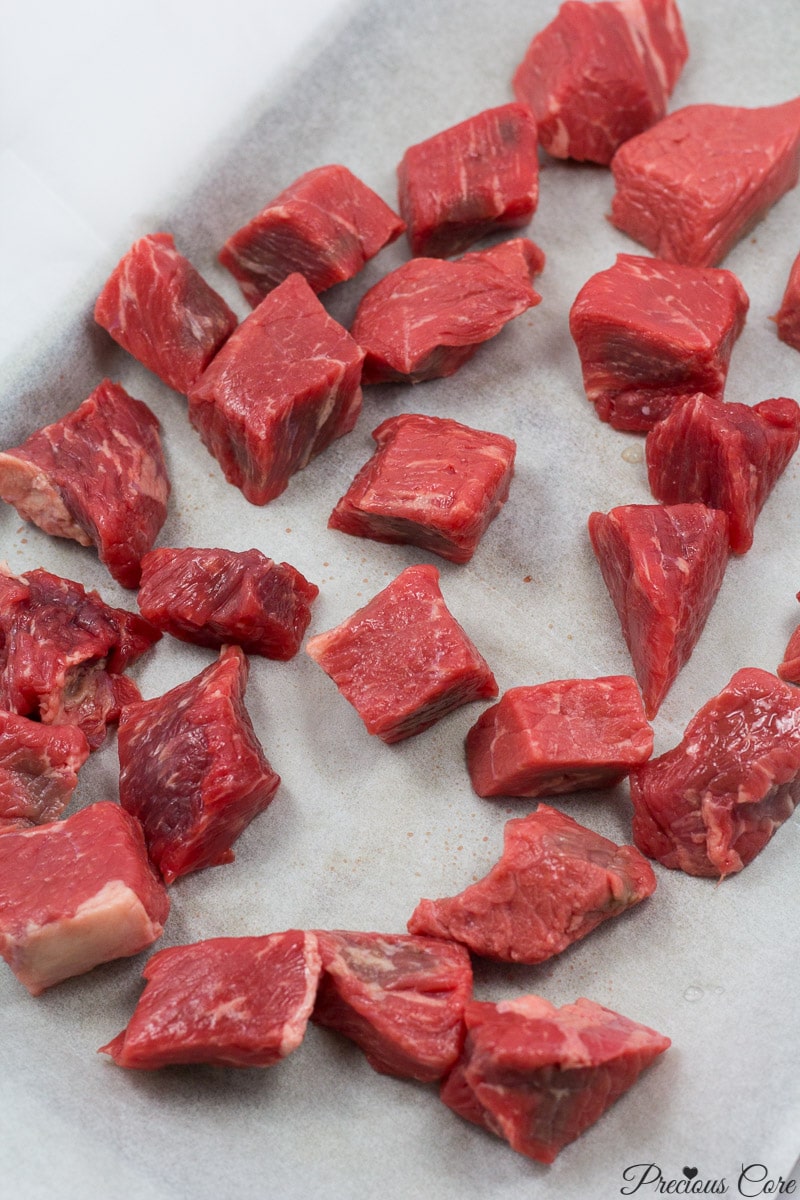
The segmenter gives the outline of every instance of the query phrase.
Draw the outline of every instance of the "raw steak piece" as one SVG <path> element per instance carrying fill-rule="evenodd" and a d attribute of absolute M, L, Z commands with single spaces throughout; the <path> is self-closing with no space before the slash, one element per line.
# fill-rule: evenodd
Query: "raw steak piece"
<path fill-rule="evenodd" d="M 275 287 L 295 272 L 304 276 L 314 292 L 318 293 L 352 277 L 386 245 L 396 240 L 405 228 L 404 223 L 381 198 L 343 165 L 329 165 L 308 171 L 277 196 L 257 215 L 228 239 L 218 258 L 236 279 L 246 300 L 254 307 Z"/>
<path fill-rule="evenodd" d="M 234 642 L 247 653 L 285 661 L 296 655 L 311 618 L 310 604 L 320 591 L 289 563 L 276 563 L 256 549 L 240 552 L 225 549 L 161 548 L 150 552 L 142 561 L 142 581 L 137 601 L 144 616 L 162 631 L 188 642 L 216 648 Z"/>
<path fill-rule="evenodd" d="M 732 348 L 744 326 L 749 300 L 738 278 L 730 271 L 682 266 L 642 256 L 619 254 L 614 266 L 591 277 L 578 294 L 570 313 L 570 329 L 580 355 L 585 389 L 600 418 L 620 430 L 646 431 L 668 414 L 680 396 L 701 391 L 722 399 Z"/>
<path fill-rule="evenodd" d="M 675 0 L 621 0 L 617 2 L 584 3 L 580 0 L 569 0 L 561 6 L 555 19 L 534 38 L 512 81 L 516 97 L 531 108 L 537 122 L 540 143 L 552 156 L 608 164 L 619 145 L 661 119 L 666 111 L 666 104 L 687 58 L 688 50 Z"/>
<path fill-rule="evenodd" d="M 606 584 L 618 614 L 649 717 L 654 717 L 677 675 L 688 660 L 702 632 L 721 585 L 728 559 L 728 522 L 724 512 L 698 504 L 676 504 L 671 506 L 631 505 L 614 508 L 607 514 L 591 513 L 588 524 L 590 539 Z"/>
<path fill-rule="evenodd" d="M 497 335 L 506 323 L 542 300 L 519 269 L 512 271 L 494 251 L 472 253 L 452 262 L 434 258 L 416 258 L 389 273 L 363 296 L 350 332 L 366 353 L 362 382 L 366 384 L 389 382 L 418 382 L 451 375 L 473 355 L 480 344 Z"/>
<path fill-rule="evenodd" d="M 148 982 L 126 1029 L 101 1049 L 123 1068 L 154 1069 L 173 1064 L 207 1063 L 221 1066 L 270 1067 L 295 1050 L 301 1044 L 314 1001 L 320 970 L 320 959 L 315 934 L 293 930 L 264 936 L 216 938 L 160 951 L 149 959 L 142 974 Z"/>
<path fill-rule="evenodd" d="M 506 1140 L 515 1151 L 544 1163 L 552 1163 L 563 1148 L 590 1127 L 635 1082 L 642 1071 L 671 1044 L 670 1039 L 584 997 L 559 1009 L 540 997 L 531 995 L 495 1004 L 472 1001 L 466 1007 L 467 1039 L 462 1057 L 441 1088 L 441 1100 L 461 1116 Z"/>
<path fill-rule="evenodd" d="M 353 428 L 362 404 L 360 381 L 363 352 L 350 336 L 326 312 L 303 277 L 295 273 L 280 284 L 236 330 L 189 395 L 189 416 L 207 448 L 222 466 L 227 481 L 240 488 L 250 503 L 262 505 L 284 492 L 291 475 L 306 466 L 310 459 Z"/>
<path fill-rule="evenodd" d="M 16 578 L 0 563 L 0 707 L 46 724 L 78 726 L 94 750 L 103 742 L 108 724 L 117 721 L 122 705 L 141 699 L 135 683 L 122 673 L 162 636 L 155 628 L 137 614 L 106 605 L 95 591 L 86 592 L 82 585 L 38 569 Z"/>
<path fill-rule="evenodd" d="M 634 807 L 633 836 L 639 849 L 665 866 L 698 876 L 723 877 L 743 869 L 764 847 L 782 823 L 790 817 L 800 798 L 800 693 L 765 670 L 747 668 L 736 672 L 726 687 L 702 707 L 689 723 L 679 746 L 630 773 L 631 795 Z"/>
<path fill-rule="evenodd" d="M 787 683 L 800 684 L 800 626 L 799 624 L 792 634 L 785 650 L 781 664 L 777 667 L 777 675 Z"/>
<path fill-rule="evenodd" d="M 405 935 L 335 931 L 317 931 L 322 962 L 322 974 L 312 1019 L 353 1039 L 364 1051 L 371 1066 L 380 1073 L 427 1082 L 441 1078 L 455 1063 L 463 1044 L 463 1012 L 472 990 L 472 971 L 469 955 L 464 947 L 438 939 L 418 938 Z"/>
<path fill-rule="evenodd" d="M 205 281 L 188 260 L 176 250 L 173 237 L 165 232 L 140 238 L 120 261 L 102 290 L 94 309 L 95 320 L 127 351 L 177 392 L 187 393 L 237 325 L 237 317 L 224 301 Z"/>
<path fill-rule="evenodd" d="M 794 348 L 800 350 L 800 255 L 799 253 L 792 266 L 780 309 L 773 319 L 776 323 L 779 338 Z"/>
<path fill-rule="evenodd" d="M 170 487 L 160 441 L 158 421 L 145 404 L 129 396 L 121 386 L 105 379 L 77 409 L 57 422 L 32 434 L 22 445 L 0 454 L 0 497 L 17 509 L 18 513 L 50 535 L 73 539 L 83 546 L 95 545 L 102 561 L 122 587 L 138 587 L 141 557 L 151 548 L 165 520 Z"/>
<path fill-rule="evenodd" d="M 506 501 L 513 473 L 516 445 L 507 437 L 470 428 L 453 420 L 412 414 L 404 414 L 388 419 L 372 432 L 379 449 L 360 471 L 327 522 L 330 528 L 383 542 L 413 544 L 457 563 L 468 562 L 481 538 Z"/>
<path fill-rule="evenodd" d="M 338 627 L 310 638 L 305 650 L 329 675 L 345 698 L 353 705 L 370 733 L 391 744 L 421 732 L 463 704 L 497 695 L 497 685 L 491 670 L 445 605 L 438 583 L 439 573 L 433 566 L 421 565 L 407 568 L 369 602 Z"/>
<path fill-rule="evenodd" d="M 400 210 L 406 223 L 413 254 L 439 258 L 457 254 L 487 234 L 526 225 L 536 210 L 538 198 L 538 152 L 536 124 L 528 108 L 519 102 L 488 109 L 407 149 L 398 168 Z"/>
<path fill-rule="evenodd" d="M 576 790 L 614 786 L 634 766 L 646 761 L 653 750 L 653 732 L 646 720 L 639 692 L 634 681 L 625 675 L 600 678 L 558 680 L 534 686 L 511 688 L 497 704 L 486 710 L 467 734 L 466 745 L 467 765 L 474 790 L 482 797 L 505 796 L 532 797 L 560 794 Z"/>
<path fill-rule="evenodd" d="M 243 701 L 249 666 L 240 648 L 233 646 L 224 648 L 218 660 L 195 677 L 155 699 L 126 706 L 119 724 L 120 803 L 142 822 L 149 853 L 167 883 L 188 872 L 234 861 L 231 846 L 250 822 L 270 804 L 280 780 L 265 758 Z"/>
<path fill-rule="evenodd" d="M 137 954 L 160 936 L 169 910 L 169 897 L 150 864 L 139 823 L 114 803 L 102 800 L 61 821 L 20 832 L 5 832 L 0 839 L 0 954 L 33 996 L 65 979 L 87 972 L 100 963 Z"/>
<path fill-rule="evenodd" d="M 476 261 L 486 264 L 490 263 L 516 279 L 526 288 L 544 269 L 546 260 L 544 253 L 536 243 L 525 237 L 518 237 L 497 243 L 483 250 L 475 251 L 462 255 L 459 261 L 465 263 Z"/>
<path fill-rule="evenodd" d="M 28 822 L 39 824 L 55 820 L 67 805 L 77 784 L 79 770 L 89 756 L 90 746 L 81 730 L 73 726 L 49 726 L 0 710 L 0 820 Z"/>
<path fill-rule="evenodd" d="M 800 407 L 792 398 L 769 399 L 753 406 L 725 402 L 700 394 L 686 398 L 647 435 L 646 454 L 649 484 L 655 498 L 668 505 L 699 502 L 728 513 L 730 546 L 736 554 L 744 554 L 752 544 L 756 518 L 800 443 Z"/>
<path fill-rule="evenodd" d="M 754 109 L 705 104 L 681 108 L 647 131 L 628 141 L 614 156 L 612 168 L 617 188 L 610 216 L 612 223 L 663 259 L 700 267 L 716 265 L 784 193 L 796 185 L 800 168 L 800 97 L 782 104 Z"/>
<path fill-rule="evenodd" d="M 493 959 L 534 964 L 548 959 L 595 929 L 602 921 L 618 915 L 654 892 L 657 881 L 648 863 L 633 846 L 619 846 L 554 809 L 541 803 L 532 814 L 505 823 L 503 855 L 486 876 L 455 897 L 436 900 L 421 900 L 407 924 L 410 933 L 451 939 L 463 943 L 475 954 Z"/>

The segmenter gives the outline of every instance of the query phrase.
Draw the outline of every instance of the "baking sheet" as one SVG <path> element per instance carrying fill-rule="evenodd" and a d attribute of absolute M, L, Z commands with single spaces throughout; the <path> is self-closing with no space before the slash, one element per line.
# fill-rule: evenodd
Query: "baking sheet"
<path fill-rule="evenodd" d="M 147 956 L 108 965 L 32 1000 L 6 969 L 0 976 L 3 1037 L 0 1052 L 0 1177 L 8 1195 L 113 1198 L 325 1197 L 603 1199 L 619 1194 L 633 1164 L 657 1164 L 666 1179 L 724 1180 L 734 1196 L 742 1165 L 763 1164 L 770 1178 L 787 1177 L 800 1150 L 800 1056 L 794 1011 L 800 977 L 800 824 L 795 818 L 745 872 L 720 886 L 659 868 L 656 896 L 540 968 L 475 963 L 477 996 L 494 1000 L 534 990 L 558 1005 L 584 994 L 670 1035 L 675 1045 L 605 1117 L 547 1169 L 524 1159 L 440 1106 L 434 1089 L 377 1076 L 354 1046 L 312 1026 L 300 1051 L 269 1072 L 188 1068 L 143 1075 L 121 1071 L 94 1051 L 126 1024 L 140 990 L 139 972 Z M 540 307 L 522 316 L 453 377 L 416 387 L 368 389 L 359 426 L 294 479 L 283 497 L 258 510 L 227 484 L 186 421 L 184 402 L 121 352 L 91 321 L 91 302 L 128 241 L 122 241 L 25 357 L 4 366 L 0 439 L 7 446 L 76 405 L 106 373 L 149 404 L 162 420 L 174 493 L 160 544 L 252 545 L 293 564 L 320 586 L 311 632 L 339 622 L 413 561 L 439 566 L 445 598 L 494 669 L 501 689 L 553 678 L 630 671 L 630 662 L 584 531 L 589 511 L 650 499 L 638 440 L 600 424 L 585 400 L 565 315 L 585 278 L 636 246 L 605 222 L 613 187 L 607 170 L 543 161 L 540 207 L 528 231 L 548 255 Z M 504 820 L 529 810 L 529 802 L 486 802 L 473 795 L 463 764 L 463 736 L 482 708 L 466 707 L 423 735 L 391 748 L 371 738 L 322 672 L 303 653 L 287 665 L 253 659 L 247 706 L 282 785 L 272 807 L 239 839 L 236 864 L 179 880 L 162 947 L 210 936 L 256 934 L 295 926 L 402 930 L 419 897 L 452 894 L 485 872 L 499 854 Z M 213 255 L 225 237 L 300 172 L 341 160 L 392 202 L 395 165 L 407 145 L 510 96 L 509 79 L 530 38 L 554 13 L 556 5 L 532 0 L 489 6 L 473 0 L 367 0 L 297 71 L 281 93 L 245 115 L 190 188 L 168 193 L 140 233 L 163 227 L 243 316 L 246 310 Z M 371 450 L 370 430 L 402 410 L 442 415 L 513 436 L 520 448 L 509 502 L 468 566 L 454 566 L 409 547 L 386 547 L 326 530 L 327 515 Z M 731 564 L 703 637 L 656 719 L 656 753 L 674 744 L 691 714 L 744 664 L 774 669 L 797 618 L 799 467 L 791 464 L 762 514 L 751 554 Z M 683 0 L 692 57 L 672 101 L 767 104 L 797 93 L 800 29 L 795 4 Z M 800 192 L 795 191 L 726 259 L 751 295 L 749 321 L 733 355 L 727 398 L 747 402 L 800 392 L 800 355 L 778 342 L 767 316 L 775 311 L 800 239 Z M 133 595 L 116 587 L 89 550 L 48 538 L 3 509 L 0 540 L 13 570 L 42 566 L 99 588 L 107 601 L 133 607 Z M 148 698 L 199 671 L 213 655 L 166 639 L 132 672 Z M 625 786 L 557 801 L 570 815 L 620 842 L 630 838 L 630 809 Z M 408 254 L 403 240 L 323 300 L 336 317 L 348 321 L 362 292 Z M 85 768 L 74 807 L 117 794 L 114 736 Z"/>

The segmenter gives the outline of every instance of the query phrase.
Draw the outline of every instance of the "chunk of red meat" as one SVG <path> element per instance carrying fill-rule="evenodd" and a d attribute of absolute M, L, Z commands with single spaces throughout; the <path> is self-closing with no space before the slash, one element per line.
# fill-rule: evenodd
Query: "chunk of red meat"
<path fill-rule="evenodd" d="M 544 253 L 536 243 L 525 237 L 519 237 L 499 242 L 483 250 L 475 251 L 462 255 L 459 261 L 465 263 L 476 261 L 484 264 L 489 263 L 515 278 L 526 288 L 544 270 L 546 259 Z"/>
<path fill-rule="evenodd" d="M 480 344 L 497 335 L 506 323 L 542 300 L 527 278 L 498 261 L 495 251 L 471 253 L 453 262 L 432 258 L 415 258 L 391 272 L 363 295 L 350 332 L 366 353 L 362 382 L 366 384 L 389 382 L 418 382 L 451 375 L 473 355 Z"/>
<path fill-rule="evenodd" d="M 488 109 L 407 149 L 398 168 L 400 210 L 406 223 L 413 254 L 439 258 L 457 254 L 482 237 L 495 231 L 520 227 L 528 223 L 536 209 L 538 198 L 538 156 L 536 124 L 530 111 L 523 104 L 513 103 Z"/>
<path fill-rule="evenodd" d="M 792 266 L 779 311 L 772 319 L 776 322 L 778 335 L 781 340 L 796 349 L 800 350 L 800 255 L 799 253 Z"/>
<path fill-rule="evenodd" d="M 151 548 L 165 520 L 170 487 L 160 441 L 158 421 L 146 405 L 128 395 L 121 386 L 105 379 L 78 408 L 61 420 L 32 434 L 22 445 L 0 454 L 0 497 L 15 507 L 20 515 L 51 535 L 73 539 L 83 546 L 94 544 L 100 557 L 118 583 L 131 588 L 138 587 L 141 557 Z"/>
<path fill-rule="evenodd" d="M 207 448 L 220 464 L 228 481 L 238 487 L 252 504 L 262 505 L 285 491 L 291 475 L 305 467 L 311 458 L 354 427 L 362 404 L 360 381 L 363 353 L 352 338 L 326 312 L 303 277 L 295 273 L 280 284 L 236 330 L 189 395 L 189 416 Z"/>
<path fill-rule="evenodd" d="M 570 312 L 570 331 L 580 354 L 585 391 L 601 419 L 622 430 L 646 431 L 668 414 L 680 396 L 700 392 L 722 398 L 732 348 L 743 328 L 750 300 L 737 277 L 729 271 L 683 266 L 646 257 L 618 254 L 614 266 L 591 277 L 578 294 Z"/>
<path fill-rule="evenodd" d="M 5 832 L 0 839 L 0 953 L 30 993 L 35 995 L 65 979 L 91 970 L 95 965 L 141 952 L 161 935 L 169 909 L 169 900 L 149 861 L 139 823 L 117 805 L 103 800 L 62 821 L 19 832 Z"/>
<path fill-rule="evenodd" d="M 310 638 L 305 650 L 318 663 L 356 710 L 370 732 L 389 744 L 420 733 L 463 704 L 497 695 L 497 685 L 490 668 L 448 610 L 438 584 L 439 573 L 433 566 L 410 566 L 372 600 L 336 628 Z"/>
<path fill-rule="evenodd" d="M 370 1065 L 378 1072 L 428 1083 L 440 1078 L 454 1065 L 464 1041 L 463 1012 L 472 990 L 472 970 L 469 956 L 464 947 L 438 939 L 418 938 L 405 935 L 335 931 L 317 931 L 322 963 L 322 974 L 312 1019 L 351 1038 L 363 1049 Z"/>
<path fill-rule="evenodd" d="M 149 958 L 143 973 L 147 983 L 127 1028 L 99 1051 L 110 1055 L 118 1066 L 135 1069 L 156 1069 L 167 1065 L 203 1063 L 240 1067 L 270 1067 L 295 1050 L 301 1043 L 314 1002 L 321 964 L 315 934 L 291 930 L 264 936 L 216 938 L 163 950 Z"/>
<path fill-rule="evenodd" d="M 222 651 L 217 661 L 193 678 L 157 698 L 126 706 L 119 724 L 120 803 L 142 822 L 149 853 L 167 883 L 188 872 L 234 861 L 231 846 L 250 822 L 271 803 L 280 780 L 266 759 L 243 701 L 249 665 L 241 649 L 232 645 Z"/>
<path fill-rule="evenodd" d="M 757 517 L 800 442 L 800 407 L 792 398 L 769 399 L 753 406 L 725 402 L 700 394 L 686 398 L 647 435 L 646 454 L 649 484 L 655 498 L 667 505 L 698 502 L 723 511 L 728 515 L 730 546 L 734 553 L 743 554 L 751 547 Z"/>
<path fill-rule="evenodd" d="M 378 450 L 361 469 L 334 509 L 327 525 L 343 532 L 384 542 L 415 545 L 462 564 L 471 558 L 481 538 L 506 501 L 513 473 L 516 443 L 501 435 L 476 430 L 452 420 L 413 414 L 404 414 L 388 419 L 372 432 Z"/>
<path fill-rule="evenodd" d="M 612 787 L 633 767 L 649 759 L 653 748 L 653 732 L 647 722 L 637 686 L 627 675 L 600 678 L 559 680 L 528 687 L 518 687 L 508 690 L 497 704 L 484 711 L 466 736 L 467 765 L 474 790 L 482 797 L 506 796 L 531 797 L 560 794 L 582 789 Z"/>
<path fill-rule="evenodd" d="M 396 240 L 405 228 L 404 223 L 381 198 L 343 165 L 330 165 L 308 171 L 277 196 L 257 215 L 228 239 L 218 258 L 236 279 L 246 300 L 254 307 L 274 288 L 295 272 L 303 275 L 314 292 L 318 293 L 352 277 L 386 245 Z"/>
<path fill-rule="evenodd" d="M 533 995 L 495 1004 L 473 1001 L 466 1006 L 467 1037 L 462 1057 L 443 1085 L 440 1099 L 461 1116 L 506 1140 L 514 1150 L 543 1163 L 552 1163 L 562 1149 L 588 1129 L 635 1082 L 642 1071 L 671 1044 L 668 1037 L 584 998 L 559 1008 Z"/>
<path fill-rule="evenodd" d="M 176 391 L 186 393 L 196 382 L 211 360 L 236 327 L 237 317 L 222 298 L 205 281 L 189 261 L 176 250 L 173 237 L 165 232 L 140 238 L 119 262 L 101 292 L 94 309 L 95 320 L 127 351 Z"/>
<path fill-rule="evenodd" d="M 649 718 L 655 716 L 670 687 L 696 646 L 721 585 L 728 559 L 728 523 L 725 513 L 701 504 L 678 504 L 670 506 L 631 505 L 614 508 L 607 514 L 591 513 L 588 524 L 590 537 L 605 582 L 618 613 Z"/>
<path fill-rule="evenodd" d="M 286 661 L 296 655 L 311 618 L 310 604 L 320 591 L 289 563 L 276 563 L 256 549 L 240 552 L 225 549 L 161 548 L 150 552 L 142 561 L 142 581 L 138 597 L 139 606 L 145 617 L 163 632 L 191 643 L 217 648 L 232 642 L 248 653 Z"/>
<path fill-rule="evenodd" d="M 455 897 L 436 900 L 421 900 L 407 924 L 410 933 L 451 939 L 463 943 L 475 954 L 494 959 L 532 964 L 544 961 L 593 931 L 602 921 L 618 915 L 648 896 L 655 890 L 656 879 L 648 863 L 633 846 L 620 846 L 542 803 L 534 813 L 505 823 L 503 855 L 486 876 Z"/>
<path fill-rule="evenodd" d="M 800 625 L 798 625 L 792 634 L 786 647 L 781 664 L 777 667 L 777 675 L 786 682 L 794 684 L 800 684 Z"/>
<path fill-rule="evenodd" d="M 693 105 L 677 110 L 652 128 L 632 139 L 618 150 L 611 165 L 617 187 L 610 216 L 612 223 L 663 259 L 700 267 L 716 265 L 784 193 L 796 185 L 800 168 L 800 97 L 786 103 L 755 109 L 716 105 Z"/>
<path fill-rule="evenodd" d="M 39 824 L 55 820 L 67 805 L 77 784 L 79 770 L 89 756 L 90 748 L 84 734 L 74 726 L 49 726 L 0 710 L 0 820 Z"/>
<path fill-rule="evenodd" d="M 764 848 L 780 825 L 790 817 L 800 798 L 800 693 L 765 670 L 746 668 L 735 673 L 727 686 L 700 709 L 687 726 L 680 745 L 632 772 L 629 781 L 634 808 L 633 835 L 639 849 L 665 866 L 698 876 L 723 877 L 741 870 Z"/>
<path fill-rule="evenodd" d="M 664 117 L 667 100 L 689 54 L 675 0 L 635 0 L 624 2 L 566 0 L 554 20 L 534 38 L 512 81 L 516 97 L 534 111 L 541 145 L 553 156 L 608 164 L 619 145 Z"/>

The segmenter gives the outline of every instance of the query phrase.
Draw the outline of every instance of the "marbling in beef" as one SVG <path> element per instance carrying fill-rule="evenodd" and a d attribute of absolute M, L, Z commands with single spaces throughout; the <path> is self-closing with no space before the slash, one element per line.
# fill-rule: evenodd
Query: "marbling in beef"
<path fill-rule="evenodd" d="M 791 269 L 779 311 L 772 319 L 776 322 L 779 339 L 796 349 L 800 350 L 800 254 L 798 254 Z"/>
<path fill-rule="evenodd" d="M 79 770 L 89 756 L 90 748 L 85 736 L 78 727 L 66 725 L 47 725 L 0 709 L 0 820 L 37 824 L 45 823 L 56 819 L 68 804 L 77 784 Z"/>

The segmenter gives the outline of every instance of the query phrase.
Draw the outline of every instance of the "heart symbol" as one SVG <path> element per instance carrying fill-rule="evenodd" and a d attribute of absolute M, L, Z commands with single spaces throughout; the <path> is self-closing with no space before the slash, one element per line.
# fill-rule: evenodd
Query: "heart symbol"
<path fill-rule="evenodd" d="M 698 1169 L 694 1167 L 683 1167 L 683 1173 L 687 1179 L 693 1179 L 698 1173 Z"/>

